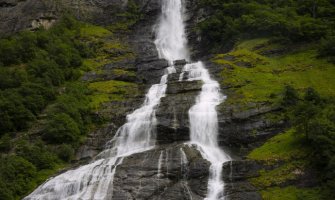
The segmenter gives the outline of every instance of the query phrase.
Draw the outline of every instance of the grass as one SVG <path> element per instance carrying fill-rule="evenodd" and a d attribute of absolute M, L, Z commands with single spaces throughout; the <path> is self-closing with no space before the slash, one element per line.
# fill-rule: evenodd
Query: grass
<path fill-rule="evenodd" d="M 248 155 L 248 159 L 263 161 L 269 164 L 275 163 L 279 161 L 287 161 L 300 158 L 305 157 L 308 152 L 308 148 L 307 150 L 302 143 L 304 135 L 299 134 L 295 133 L 295 129 L 291 129 L 281 134 L 277 135 L 269 140 L 263 145 L 260 147 L 255 149 Z"/>
<path fill-rule="evenodd" d="M 80 29 L 80 31 L 81 37 L 88 38 L 100 38 L 105 37 L 112 34 L 111 32 L 103 27 L 99 26 L 97 26 L 90 24 L 83 24 Z"/>
<path fill-rule="evenodd" d="M 108 81 L 106 81 L 94 82 L 89 84 L 89 88 L 94 91 L 92 95 L 91 96 L 91 100 L 90 107 L 94 109 L 94 110 L 98 110 L 103 103 L 111 101 L 122 101 L 130 97 L 133 97 L 139 94 L 139 89 L 137 84 L 127 82 L 112 80 Z"/>
<path fill-rule="evenodd" d="M 92 96 L 91 94 L 91 99 L 89 107 L 93 110 L 97 111 L 98 110 L 99 110 L 102 104 L 110 101 L 110 99 L 108 95 L 109 94 L 93 94 Z"/>
<path fill-rule="evenodd" d="M 289 187 L 282 188 L 278 187 L 270 188 L 266 190 L 261 191 L 261 194 L 264 200 L 319 200 L 321 199 L 320 192 L 318 188 L 298 188 L 293 186 L 289 186 Z"/>
<path fill-rule="evenodd" d="M 248 159 L 263 161 L 266 165 L 270 165 L 274 168 L 270 170 L 261 169 L 259 177 L 248 179 L 252 184 L 261 190 L 261 194 L 264 200 L 309 200 L 320 199 L 320 188 L 298 188 L 291 184 L 304 174 L 309 164 L 306 159 L 306 158 L 311 151 L 302 145 L 303 139 L 303 135 L 297 135 L 293 129 L 292 129 L 275 136 L 269 140 L 262 146 L 253 150 L 248 156 Z"/>
<path fill-rule="evenodd" d="M 89 84 L 89 88 L 95 90 L 99 92 L 113 94 L 128 94 L 134 92 L 137 90 L 137 86 L 136 84 L 122 81 L 111 80 L 109 81 L 104 81 L 91 83 Z"/>
<path fill-rule="evenodd" d="M 324 59 L 317 59 L 317 53 L 313 46 L 308 46 L 304 49 L 298 49 L 297 51 L 274 57 L 265 57 L 260 54 L 262 49 L 277 48 L 277 45 L 269 44 L 268 39 L 257 39 L 243 42 L 236 46 L 235 50 L 227 54 L 219 54 L 214 57 L 213 61 L 221 65 L 226 66 L 221 73 L 223 78 L 222 85 L 231 87 L 230 92 L 230 98 L 227 99 L 227 103 L 236 104 L 245 104 L 249 102 L 264 102 L 275 103 L 277 99 L 273 97 L 279 97 L 285 85 L 289 84 L 301 91 L 309 87 L 313 87 L 323 96 L 335 97 L 335 79 L 333 78 L 335 74 L 335 65 L 328 62 Z M 248 65 L 246 66 L 240 66 L 241 62 Z M 261 49 L 257 48 L 255 49 L 258 45 L 263 47 Z M 227 59 L 227 57 L 234 59 Z"/>
<path fill-rule="evenodd" d="M 286 182 L 296 180 L 303 171 L 305 167 L 305 163 L 304 162 L 299 160 L 295 162 L 295 161 L 287 163 L 273 170 L 269 170 L 269 171 L 265 170 L 261 170 L 260 173 L 260 177 L 250 179 L 251 183 L 257 187 L 260 188 L 265 188 L 273 186 L 277 186 L 286 183 Z"/>
<path fill-rule="evenodd" d="M 112 73 L 116 75 L 123 75 L 131 77 L 135 77 L 136 75 L 137 74 L 133 71 L 131 71 L 120 69 L 115 69 L 111 71 L 113 72 Z"/>

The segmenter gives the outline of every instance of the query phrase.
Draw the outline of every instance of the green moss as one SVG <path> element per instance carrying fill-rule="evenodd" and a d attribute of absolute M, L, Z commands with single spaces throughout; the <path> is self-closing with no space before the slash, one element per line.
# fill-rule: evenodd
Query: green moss
<path fill-rule="evenodd" d="M 277 135 L 269 140 L 262 146 L 253 150 L 248 156 L 249 159 L 264 161 L 270 164 L 280 161 L 288 161 L 292 159 L 295 159 L 303 157 L 308 153 L 308 149 L 306 149 L 302 143 L 303 137 L 301 134 L 296 134 L 294 130 L 292 129 L 284 133 Z"/>
<path fill-rule="evenodd" d="M 135 77 L 136 75 L 137 74 L 133 71 L 129 71 L 121 69 L 116 69 L 112 70 L 112 73 L 116 75 L 123 75 L 131 77 Z"/>
<path fill-rule="evenodd" d="M 272 96 L 279 96 L 284 86 L 289 84 L 298 89 L 302 90 L 309 87 L 314 87 L 322 96 L 335 96 L 335 80 L 333 77 L 335 73 L 335 65 L 330 63 L 323 59 L 317 59 L 317 53 L 312 45 L 305 49 L 275 57 L 266 57 L 259 54 L 259 50 L 253 50 L 255 46 L 263 45 L 263 48 L 267 48 L 269 45 L 266 39 L 260 39 L 243 42 L 236 47 L 235 50 L 227 54 L 218 54 L 213 60 L 217 63 L 226 66 L 223 70 L 221 74 L 223 78 L 222 84 L 234 88 L 229 91 L 232 93 L 227 103 L 236 104 L 244 104 L 250 102 L 264 102 L 275 103 L 277 99 Z M 238 66 L 238 62 L 245 62 L 251 66 Z M 228 55 L 231 59 L 225 59 Z"/>
<path fill-rule="evenodd" d="M 321 191 L 317 188 L 299 188 L 291 186 L 290 187 L 280 188 L 278 187 L 270 188 L 266 190 L 261 191 L 261 194 L 264 200 L 317 200 L 321 199 L 320 192 Z"/>
<path fill-rule="evenodd" d="M 111 80 L 109 81 L 104 81 L 91 83 L 89 84 L 89 88 L 94 91 L 92 95 L 91 96 L 91 100 L 90 107 L 94 109 L 94 110 L 98 110 L 100 108 L 101 104 L 110 101 L 123 101 L 129 97 L 133 97 L 139 94 L 139 89 L 137 84 L 133 83 L 126 82 L 120 81 Z"/>
<path fill-rule="evenodd" d="M 89 24 L 83 24 L 80 29 L 80 33 L 81 37 L 87 38 L 94 37 L 99 38 L 104 37 L 108 35 L 109 35 L 113 34 L 108 30 L 100 26 L 97 26 Z"/>
<path fill-rule="evenodd" d="M 101 105 L 106 102 L 110 101 L 110 99 L 108 95 L 109 94 L 94 94 L 92 95 L 91 96 L 91 101 L 89 105 L 90 108 L 94 110 L 99 110 Z"/>
<path fill-rule="evenodd" d="M 295 180 L 298 176 L 302 174 L 304 170 L 305 163 L 301 161 L 295 161 L 297 162 L 293 162 L 287 163 L 273 170 L 269 170 L 269 171 L 265 170 L 261 170 L 260 172 L 260 176 L 259 177 L 250 179 L 251 183 L 252 183 L 259 188 L 265 188 L 267 187 L 280 185 L 288 181 Z"/>
<path fill-rule="evenodd" d="M 267 38 L 256 38 L 258 39 L 254 39 L 241 42 L 237 45 L 236 49 L 243 49 L 252 50 L 256 47 L 262 45 L 263 45 L 269 41 L 269 39 Z"/>
<path fill-rule="evenodd" d="M 88 87 L 99 92 L 113 94 L 124 94 L 132 92 L 137 89 L 137 85 L 133 83 L 126 82 L 120 81 L 111 80 L 109 81 L 105 81 L 90 83 Z"/>
<path fill-rule="evenodd" d="M 85 71 L 92 71 L 99 72 L 101 71 L 101 67 L 109 62 L 109 60 L 103 57 L 96 57 L 94 58 L 86 59 L 83 61 L 82 70 Z"/>

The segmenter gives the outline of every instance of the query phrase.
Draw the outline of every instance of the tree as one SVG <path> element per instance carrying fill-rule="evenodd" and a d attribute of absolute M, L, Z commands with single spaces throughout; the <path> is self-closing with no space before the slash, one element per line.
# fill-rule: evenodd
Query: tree
<path fill-rule="evenodd" d="M 48 125 L 44 131 L 43 138 L 43 139 L 49 143 L 56 144 L 60 144 L 64 143 L 69 144 L 74 144 L 78 143 L 79 138 L 80 134 L 80 130 L 78 126 L 74 120 L 68 115 L 64 113 L 60 114 L 58 114 L 54 116 L 53 117 L 48 124 Z"/>
<path fill-rule="evenodd" d="M 293 106 L 297 104 L 299 100 L 299 97 L 297 92 L 292 86 L 288 85 L 286 85 L 284 89 L 282 104 L 282 106 Z"/>

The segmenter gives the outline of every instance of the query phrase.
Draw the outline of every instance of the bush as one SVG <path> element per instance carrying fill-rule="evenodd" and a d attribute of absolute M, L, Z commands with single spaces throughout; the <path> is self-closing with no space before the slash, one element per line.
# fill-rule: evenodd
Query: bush
<path fill-rule="evenodd" d="M 198 23 L 197 27 L 200 32 L 203 46 L 212 49 L 219 49 L 223 47 L 228 43 L 242 38 L 269 37 L 279 37 L 288 39 L 291 42 L 310 42 L 317 41 L 324 37 L 330 33 L 334 34 L 333 28 L 335 18 L 334 11 L 329 10 L 335 10 L 335 5 L 328 0 L 316 1 L 272 1 L 252 0 L 248 1 L 240 0 L 231 1 L 209 0 L 200 0 L 199 7 L 207 9 L 209 15 L 203 20 Z"/>
<path fill-rule="evenodd" d="M 312 88 L 307 88 L 302 99 L 298 100 L 298 103 L 294 104 L 288 104 L 290 99 L 297 99 L 293 88 L 287 86 L 285 90 L 288 95 L 284 95 L 283 104 L 288 106 L 286 110 L 289 112 L 289 119 L 296 130 L 297 134 L 305 134 L 305 145 L 311 148 L 314 152 L 309 156 L 314 166 L 320 173 L 324 189 L 324 194 L 327 198 L 333 196 L 332 189 L 335 185 L 335 175 L 334 171 L 335 161 L 335 103 L 331 100 L 326 101 Z M 289 98 L 286 96 L 292 96 Z"/>
<path fill-rule="evenodd" d="M 56 144 L 60 144 L 64 143 L 69 144 L 75 144 L 79 142 L 80 130 L 78 126 L 74 120 L 68 115 L 64 113 L 55 115 L 50 121 L 49 121 L 47 126 L 42 137 L 43 139 L 49 143 Z"/>
<path fill-rule="evenodd" d="M 0 139 L 0 152 L 8 152 L 11 148 L 11 138 L 9 134 L 7 134 L 3 135 Z"/>
<path fill-rule="evenodd" d="M 16 151 L 17 155 L 22 157 L 32 163 L 38 170 L 45 169 L 52 169 L 55 164 L 57 160 L 56 156 L 53 154 L 45 147 L 43 143 L 31 144 L 26 143 L 22 143 L 16 147 Z"/>
<path fill-rule="evenodd" d="M 335 36 L 327 38 L 326 38 L 321 41 L 321 44 L 319 50 L 319 56 L 322 57 L 328 58 L 330 62 L 331 62 L 335 63 Z"/>
<path fill-rule="evenodd" d="M 0 179 L 5 186 L 2 190 L 3 195 L 6 195 L 7 197 L 11 196 L 12 199 L 17 199 L 17 197 L 25 194 L 32 189 L 31 181 L 33 180 L 36 175 L 36 169 L 33 164 L 21 157 L 12 155 L 13 156 L 7 156 L 0 158 Z M 6 188 L 6 190 L 3 189 Z"/>
<path fill-rule="evenodd" d="M 66 144 L 64 144 L 60 145 L 57 149 L 57 153 L 59 158 L 66 162 L 67 162 L 71 161 L 74 155 L 74 150 L 71 146 Z"/>
<path fill-rule="evenodd" d="M 288 85 L 286 87 L 285 85 L 284 91 L 282 103 L 282 106 L 286 107 L 287 106 L 293 106 L 297 104 L 299 100 L 299 97 L 297 92 L 292 86 Z"/>

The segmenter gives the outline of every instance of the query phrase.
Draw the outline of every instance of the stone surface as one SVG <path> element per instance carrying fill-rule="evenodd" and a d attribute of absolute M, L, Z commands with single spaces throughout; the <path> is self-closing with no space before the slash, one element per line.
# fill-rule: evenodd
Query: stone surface
<path fill-rule="evenodd" d="M 117 167 L 114 182 L 113 199 L 141 199 L 145 200 L 154 199 L 202 199 L 206 195 L 207 189 L 207 183 L 208 171 L 210 163 L 202 158 L 199 152 L 194 147 L 180 144 L 178 145 L 161 146 L 149 151 L 130 156 L 124 159 L 122 164 Z M 188 161 L 187 163 L 183 163 L 182 154 L 184 151 Z M 158 164 L 161 157 L 161 165 Z"/>
<path fill-rule="evenodd" d="M 178 81 L 174 82 L 169 82 L 167 89 L 167 95 L 161 99 L 161 103 L 159 107 L 156 112 L 156 116 L 158 121 L 157 128 L 157 143 L 162 144 L 171 143 L 181 141 L 188 141 L 190 133 L 189 132 L 189 126 L 188 111 L 195 103 L 196 96 L 198 95 L 201 90 L 202 82 L 200 81 L 189 81 L 181 82 Z"/>
<path fill-rule="evenodd" d="M 222 178 L 225 182 L 225 195 L 228 200 L 260 200 L 262 199 L 259 193 L 257 188 L 256 188 L 248 182 L 248 179 L 260 176 L 259 171 L 262 167 L 262 165 L 254 161 L 235 160 L 233 161 L 224 163 L 222 167 L 223 168 L 222 173 Z"/>

